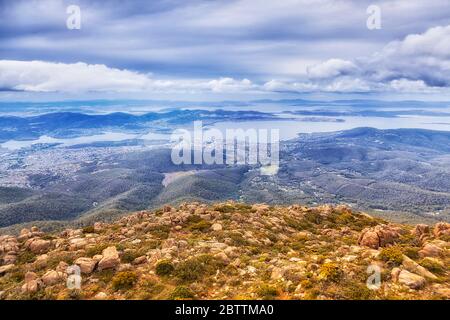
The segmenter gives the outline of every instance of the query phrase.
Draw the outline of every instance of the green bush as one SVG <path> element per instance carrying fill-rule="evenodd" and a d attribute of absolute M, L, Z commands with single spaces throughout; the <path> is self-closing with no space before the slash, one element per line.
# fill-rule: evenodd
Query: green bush
<path fill-rule="evenodd" d="M 181 299 L 194 299 L 194 294 L 189 288 L 182 286 L 177 286 L 174 290 L 170 296 L 170 299 L 176 300 Z"/>
<path fill-rule="evenodd" d="M 160 260 L 156 265 L 156 274 L 159 276 L 168 276 L 173 273 L 175 269 L 171 262 L 167 260 Z"/>
<path fill-rule="evenodd" d="M 328 281 L 337 282 L 341 279 L 343 275 L 343 271 L 341 270 L 339 266 L 334 263 L 330 262 L 329 262 L 322 265 L 319 271 L 319 280 L 323 280 Z"/>
<path fill-rule="evenodd" d="M 392 247 L 388 247 L 382 248 L 382 249 L 379 255 L 380 259 L 386 262 L 391 263 L 395 265 L 400 265 L 403 261 L 403 254 L 402 250 L 398 247 L 396 246 L 390 246 Z"/>
<path fill-rule="evenodd" d="M 111 281 L 113 290 L 115 291 L 122 290 L 128 290 L 132 288 L 136 283 L 138 279 L 137 273 L 129 271 L 123 271 L 125 272 L 120 272 L 118 273 L 113 277 Z"/>

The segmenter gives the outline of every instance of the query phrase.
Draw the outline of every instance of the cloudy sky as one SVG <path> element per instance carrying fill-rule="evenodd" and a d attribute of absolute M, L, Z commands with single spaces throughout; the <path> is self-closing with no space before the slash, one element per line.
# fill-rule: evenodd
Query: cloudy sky
<path fill-rule="evenodd" d="M 80 97 L 108 98 L 112 97 L 185 99 L 194 98 L 241 98 L 327 96 L 364 96 L 441 99 L 450 97 L 450 0 L 371 0 L 172 0 L 130 1 L 108 0 L 89 1 L 75 0 L 0 0 L 0 96 L 3 100 L 43 97 L 73 98 Z M 78 5 L 81 12 L 81 29 L 68 29 L 67 19 L 73 17 L 66 11 L 69 5 Z M 366 24 L 371 15 L 367 10 L 370 5 L 377 5 L 381 11 L 381 29 L 370 30 Z"/>

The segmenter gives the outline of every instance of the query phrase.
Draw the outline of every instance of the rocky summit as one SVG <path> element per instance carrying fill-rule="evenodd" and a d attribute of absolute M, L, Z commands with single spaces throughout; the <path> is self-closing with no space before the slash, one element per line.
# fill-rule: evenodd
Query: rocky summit
<path fill-rule="evenodd" d="M 415 226 L 392 223 L 353 211 L 345 206 L 323 206 L 311 208 L 298 205 L 273 207 L 265 204 L 250 205 L 232 202 L 210 205 L 195 203 L 185 203 L 176 208 L 167 206 L 155 211 L 140 211 L 109 224 L 99 222 L 81 229 L 68 229 L 58 233 L 44 233 L 37 228 L 23 229 L 19 235 L 0 236 L 0 299 L 225 299 L 450 299 L 450 223 L 441 222 L 433 226 L 421 224 Z"/>

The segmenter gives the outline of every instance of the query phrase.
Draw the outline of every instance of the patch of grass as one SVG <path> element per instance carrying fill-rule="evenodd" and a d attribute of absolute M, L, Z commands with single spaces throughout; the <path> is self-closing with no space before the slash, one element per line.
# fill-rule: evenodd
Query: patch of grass
<path fill-rule="evenodd" d="M 320 224 L 324 219 L 319 213 L 312 211 L 310 211 L 305 213 L 304 218 L 305 220 L 314 224 Z"/>
<path fill-rule="evenodd" d="M 100 281 L 106 284 L 110 282 L 114 275 L 114 270 L 108 269 L 107 270 L 103 270 L 98 272 L 96 272 L 96 275 L 99 280 Z"/>
<path fill-rule="evenodd" d="M 45 266 L 47 269 L 50 268 L 55 268 L 60 262 L 64 262 L 68 264 L 68 265 L 72 265 L 74 261 L 75 253 L 73 252 L 57 252 L 52 254 L 51 254 L 48 259 Z"/>
<path fill-rule="evenodd" d="M 171 275 L 174 271 L 175 269 L 171 262 L 168 260 L 160 260 L 162 261 L 158 261 L 156 265 L 156 274 L 159 276 L 167 276 Z"/>
<path fill-rule="evenodd" d="M 300 219 L 296 219 L 291 217 L 284 217 L 284 219 L 287 225 L 292 228 L 299 231 L 306 230 L 310 230 L 313 226 L 309 221 Z"/>
<path fill-rule="evenodd" d="M 170 226 L 161 225 L 157 225 L 159 226 L 150 227 L 147 231 L 156 238 L 159 239 L 163 240 L 168 238 L 169 236 L 170 230 Z"/>
<path fill-rule="evenodd" d="M 189 224 L 193 224 L 197 223 L 201 221 L 203 221 L 203 220 L 199 215 L 195 214 L 194 215 L 190 215 L 186 220 L 186 223 Z"/>
<path fill-rule="evenodd" d="M 235 205 L 235 209 L 237 210 L 241 213 L 254 213 L 258 210 L 252 208 L 252 206 L 247 204 L 242 203 L 238 203 L 236 204 Z"/>
<path fill-rule="evenodd" d="M 131 271 L 123 271 L 125 272 L 120 272 L 113 276 L 112 280 L 111 281 L 112 287 L 114 291 L 124 290 L 128 290 L 132 288 L 137 282 L 138 281 L 138 277 L 136 273 Z"/>
<path fill-rule="evenodd" d="M 427 269 L 433 273 L 440 274 L 446 273 L 445 272 L 445 266 L 439 263 L 439 262 L 432 258 L 427 258 L 429 257 L 422 259 L 419 263 L 421 266 Z"/>
<path fill-rule="evenodd" d="M 223 262 L 210 255 L 205 254 L 184 261 L 178 264 L 175 269 L 175 274 L 181 281 L 188 282 L 193 282 L 200 279 L 213 274 L 224 266 Z"/>
<path fill-rule="evenodd" d="M 17 283 L 23 281 L 25 277 L 25 272 L 21 270 L 17 269 L 9 273 L 9 279 L 12 281 Z"/>
<path fill-rule="evenodd" d="M 337 216 L 335 220 L 337 224 L 341 224 L 346 225 L 353 223 L 355 221 L 355 217 L 349 212 L 345 212 Z"/>
<path fill-rule="evenodd" d="M 141 284 L 140 282 L 139 290 L 140 292 L 139 299 L 145 300 L 150 299 L 156 295 L 160 294 L 164 291 L 165 287 L 165 286 L 158 281 L 157 281 L 153 279 L 144 279 Z"/>
<path fill-rule="evenodd" d="M 36 256 L 35 254 L 30 251 L 24 251 L 20 252 L 17 258 L 17 264 L 22 264 L 31 263 L 35 260 Z"/>
<path fill-rule="evenodd" d="M 248 245 L 248 241 L 238 232 L 233 232 L 229 234 L 229 236 L 232 240 L 234 245 L 237 246 L 243 246 Z"/>

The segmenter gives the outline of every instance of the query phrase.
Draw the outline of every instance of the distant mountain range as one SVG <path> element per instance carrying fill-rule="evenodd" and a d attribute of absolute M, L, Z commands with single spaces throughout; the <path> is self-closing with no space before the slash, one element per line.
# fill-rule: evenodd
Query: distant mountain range
<path fill-rule="evenodd" d="M 7 227 L 18 224 L 39 224 L 50 229 L 63 224 L 81 225 L 99 220 L 110 220 L 127 212 L 150 208 L 156 208 L 165 204 L 196 200 L 210 202 L 232 199 L 253 203 L 262 202 L 272 204 L 304 203 L 310 205 L 322 203 L 344 203 L 390 219 L 408 223 L 450 221 L 450 132 L 444 132 L 414 129 L 380 130 L 369 128 L 359 128 L 351 130 L 331 133 L 305 134 L 281 144 L 280 168 L 276 176 L 263 176 L 256 166 L 239 166 L 173 165 L 170 159 L 170 149 L 123 149 L 112 144 L 86 146 L 82 148 L 66 148 L 58 152 L 65 162 L 74 159 L 72 163 L 61 163 L 55 159 L 54 150 L 40 150 L 39 170 L 35 172 L 22 162 L 15 160 L 8 171 L 27 178 L 28 187 L 21 188 L 4 186 L 0 188 L 0 227 Z M 72 128 L 89 124 L 95 117 L 69 114 L 40 117 L 41 121 L 48 122 L 52 119 L 71 119 Z M 112 124 L 116 118 L 137 118 L 126 114 L 114 114 L 109 117 Z M 240 115 L 259 118 L 258 112 Z M 163 183 L 168 174 L 172 175 L 170 184 Z M 144 115 L 138 119 L 152 119 L 153 115 Z M 238 113 L 224 113 L 237 118 Z M 94 159 L 85 155 L 89 151 Z M 170 121 L 171 117 L 166 115 L 165 120 Z M 63 125 L 56 123 L 55 128 Z"/>
<path fill-rule="evenodd" d="M 10 140 L 17 140 L 36 139 L 43 135 L 50 135 L 61 138 L 77 136 L 86 134 L 85 130 L 116 129 L 137 131 L 162 128 L 172 128 L 178 125 L 189 124 L 195 121 L 203 121 L 205 125 L 220 121 L 249 121 L 260 120 L 281 119 L 274 114 L 255 111 L 234 111 L 216 110 L 212 111 L 204 110 L 173 110 L 165 112 L 153 112 L 140 115 L 119 112 L 107 114 L 88 114 L 69 112 L 61 112 L 32 116 L 23 117 L 15 116 L 0 116 L 0 142 L 4 142 Z"/>

